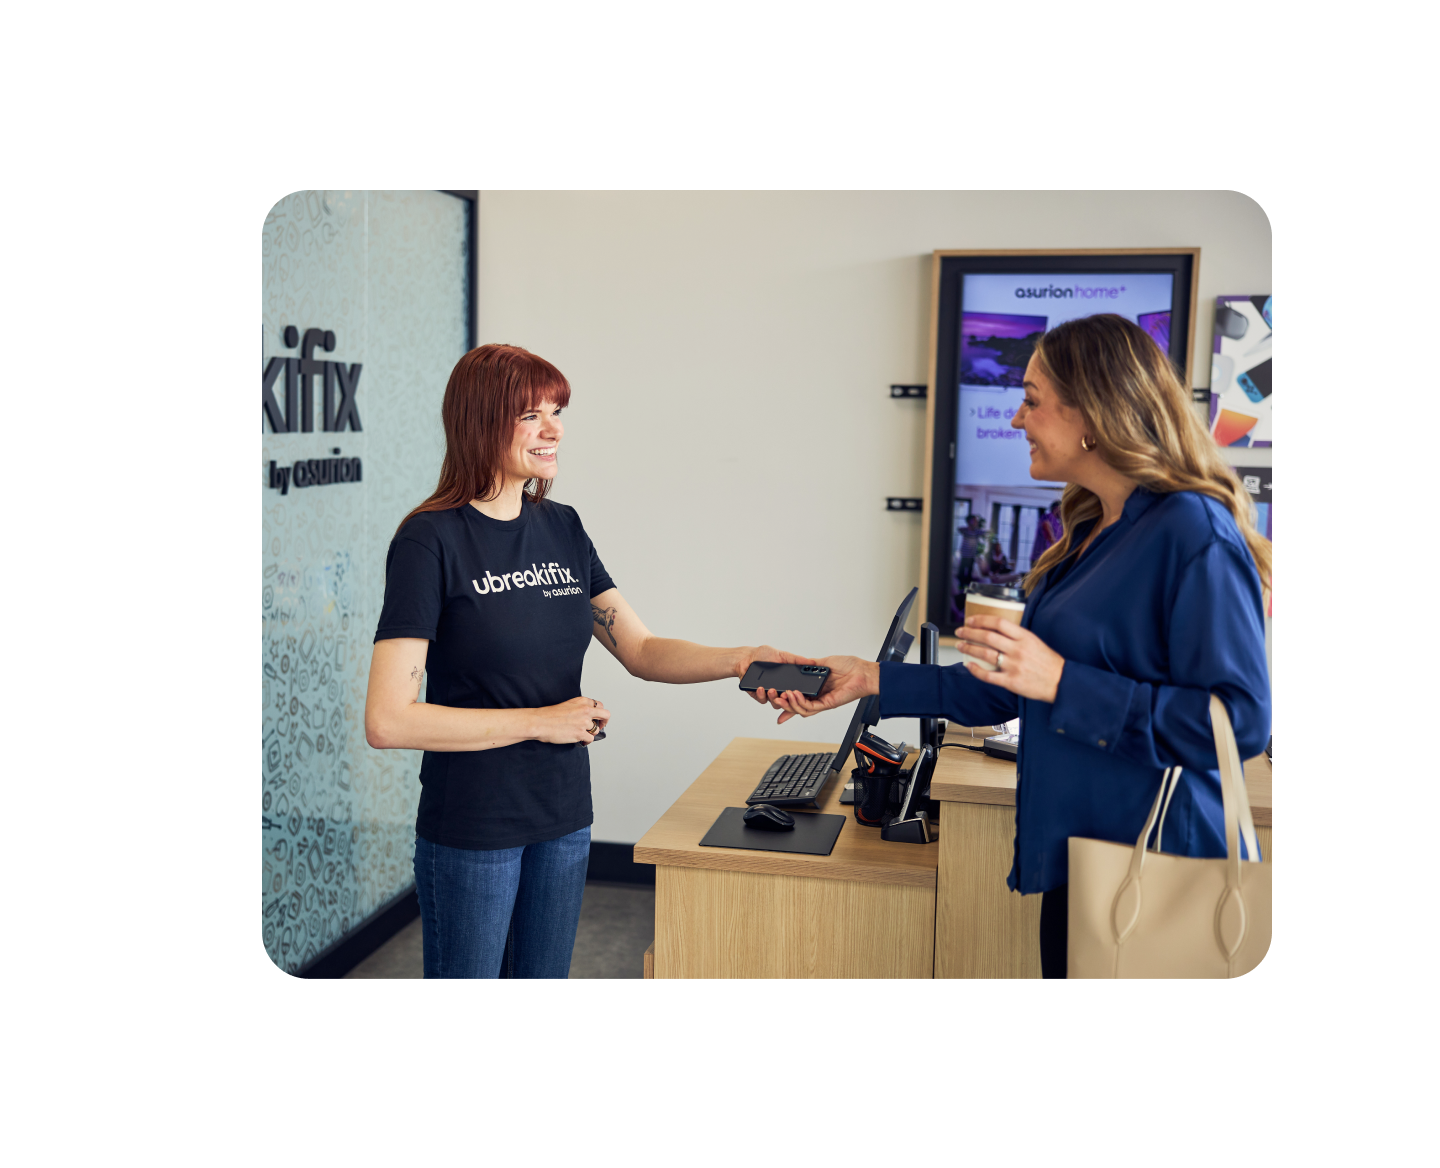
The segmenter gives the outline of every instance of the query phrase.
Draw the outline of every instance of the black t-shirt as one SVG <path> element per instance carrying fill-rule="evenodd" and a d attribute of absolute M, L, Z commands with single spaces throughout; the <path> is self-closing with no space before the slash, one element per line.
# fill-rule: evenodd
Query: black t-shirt
<path fill-rule="evenodd" d="M 533 708 L 554 705 L 579 696 L 582 662 L 592 634 L 591 598 L 614 586 L 573 508 L 552 501 L 526 502 L 515 520 L 498 521 L 470 506 L 413 516 L 395 537 L 387 554 L 385 597 L 375 639 L 426 638 L 432 642 L 427 654 L 427 702 L 442 706 L 491 709 Z M 469 752 L 424 752 L 416 833 L 431 842 L 467 849 L 501 849 L 558 838 L 593 822 L 588 752 L 584 744 L 554 744 L 528 739 L 503 748 Z"/>

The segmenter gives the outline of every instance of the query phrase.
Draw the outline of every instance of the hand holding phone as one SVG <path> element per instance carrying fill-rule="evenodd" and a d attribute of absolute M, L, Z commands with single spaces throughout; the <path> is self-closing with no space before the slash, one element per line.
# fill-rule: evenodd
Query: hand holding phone
<path fill-rule="evenodd" d="M 827 666 L 753 661 L 738 685 L 741 690 L 753 693 L 758 690 L 797 691 L 807 698 L 814 698 L 818 696 L 830 672 Z"/>

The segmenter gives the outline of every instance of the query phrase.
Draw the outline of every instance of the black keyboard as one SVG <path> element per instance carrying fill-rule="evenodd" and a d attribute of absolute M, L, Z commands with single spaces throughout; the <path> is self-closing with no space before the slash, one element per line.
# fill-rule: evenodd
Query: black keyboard
<path fill-rule="evenodd" d="M 826 783 L 834 757 L 834 752 L 781 756 L 770 767 L 747 801 L 747 805 L 768 804 L 781 806 L 792 805 L 816 805 Z"/>

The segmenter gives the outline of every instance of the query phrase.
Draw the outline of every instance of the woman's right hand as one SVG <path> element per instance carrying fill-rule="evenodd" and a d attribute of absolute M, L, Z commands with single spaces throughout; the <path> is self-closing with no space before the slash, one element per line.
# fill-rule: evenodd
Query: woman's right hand
<path fill-rule="evenodd" d="M 556 705 L 537 709 L 540 733 L 534 736 L 540 741 L 561 744 L 582 743 L 587 745 L 593 742 L 597 732 L 605 727 L 611 715 L 601 702 L 593 698 L 581 696 Z"/>

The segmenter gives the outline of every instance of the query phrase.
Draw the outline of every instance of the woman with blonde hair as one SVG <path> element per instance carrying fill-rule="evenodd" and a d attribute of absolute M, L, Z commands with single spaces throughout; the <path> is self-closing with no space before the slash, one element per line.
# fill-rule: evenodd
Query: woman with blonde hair
<path fill-rule="evenodd" d="M 1189 856 L 1225 856 L 1221 787 L 1207 708 L 1212 692 L 1226 704 L 1243 758 L 1260 753 L 1270 733 L 1270 690 L 1264 643 L 1264 596 L 1270 585 L 1271 546 L 1254 528 L 1251 501 L 1194 411 L 1169 359 L 1141 327 L 1116 314 L 1071 320 L 1042 335 L 1026 370 L 1024 404 L 1011 421 L 1029 439 L 1032 478 L 1067 482 L 1061 501 L 1062 537 L 1038 559 L 1025 580 L 1026 607 L 1020 624 L 976 616 L 955 631 L 965 652 L 991 666 L 879 664 L 843 656 L 821 659 L 832 671 L 825 690 L 813 702 L 796 693 L 766 693 L 785 721 L 878 693 L 881 717 L 944 717 L 969 726 L 1021 719 L 1014 860 L 1008 886 L 1024 894 L 1043 893 L 1040 936 L 1044 977 L 1065 977 L 1069 836 L 1133 843 L 1153 803 L 1165 769 L 1178 765 L 1186 771 L 1163 823 L 1162 851 Z"/>

